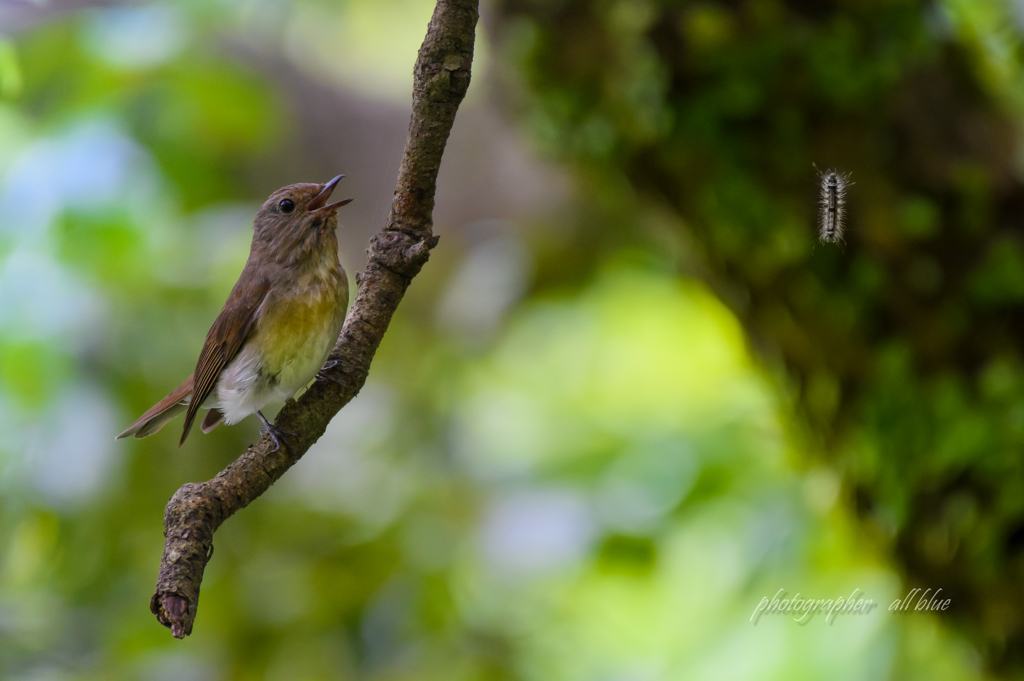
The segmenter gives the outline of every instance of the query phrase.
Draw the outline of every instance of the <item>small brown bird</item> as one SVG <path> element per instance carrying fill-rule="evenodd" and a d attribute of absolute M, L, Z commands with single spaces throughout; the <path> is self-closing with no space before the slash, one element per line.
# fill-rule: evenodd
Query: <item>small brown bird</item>
<path fill-rule="evenodd" d="M 336 211 L 353 199 L 326 204 L 342 174 L 325 184 L 294 184 L 275 191 L 257 212 L 249 258 L 224 307 L 208 333 L 193 374 L 116 438 L 141 438 L 152 434 L 181 412 L 186 411 L 180 445 L 185 441 L 200 407 L 208 410 L 200 428 L 206 434 L 222 422 L 231 425 L 256 412 L 279 447 L 281 434 L 259 411 L 270 402 L 286 400 L 308 384 L 325 362 L 340 333 L 348 305 L 348 280 L 338 256 Z"/>

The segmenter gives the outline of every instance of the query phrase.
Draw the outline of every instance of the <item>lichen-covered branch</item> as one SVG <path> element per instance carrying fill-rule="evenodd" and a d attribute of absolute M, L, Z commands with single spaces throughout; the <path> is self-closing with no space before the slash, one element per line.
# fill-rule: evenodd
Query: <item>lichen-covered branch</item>
<path fill-rule="evenodd" d="M 323 376 L 296 401 L 288 401 L 274 422 L 278 429 L 291 434 L 277 451 L 267 435 L 209 482 L 183 485 L 167 504 L 164 521 L 166 542 L 150 610 L 180 639 L 192 632 L 204 569 L 211 556 L 213 534 L 226 519 L 264 493 L 322 436 L 334 415 L 357 394 L 365 382 L 373 356 L 408 285 L 426 261 L 438 238 L 432 235 L 432 215 L 436 180 L 444 148 L 459 106 L 469 86 L 478 11 L 478 0 L 438 0 L 415 65 L 412 119 L 390 214 L 384 229 L 371 240 L 367 268 L 356 276 L 358 292 Z"/>

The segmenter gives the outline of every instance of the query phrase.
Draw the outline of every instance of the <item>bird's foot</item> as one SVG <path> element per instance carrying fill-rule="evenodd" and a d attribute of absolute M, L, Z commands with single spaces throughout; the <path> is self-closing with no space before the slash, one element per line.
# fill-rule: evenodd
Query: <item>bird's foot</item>
<path fill-rule="evenodd" d="M 326 371 L 335 367 L 339 364 L 337 360 L 331 360 L 324 364 L 324 365 L 317 374 L 315 378 L 319 381 L 321 380 L 331 382 L 342 387 L 345 387 L 343 382 L 325 373 Z"/>
<path fill-rule="evenodd" d="M 286 436 L 294 436 L 298 435 L 295 433 L 283 431 L 272 425 L 268 427 L 260 430 L 261 434 L 265 433 L 269 435 L 271 439 L 274 443 L 274 447 L 271 451 L 271 453 L 278 451 L 281 447 L 282 441 L 288 446 L 289 450 L 292 448 Z"/>
<path fill-rule="evenodd" d="M 256 413 L 263 423 L 265 427 L 259 432 L 268 434 L 275 445 L 271 452 L 277 452 L 281 447 L 282 442 L 288 446 L 289 450 L 294 449 L 288 441 L 287 436 L 298 437 L 296 433 L 281 430 L 274 425 L 258 410 Z"/>

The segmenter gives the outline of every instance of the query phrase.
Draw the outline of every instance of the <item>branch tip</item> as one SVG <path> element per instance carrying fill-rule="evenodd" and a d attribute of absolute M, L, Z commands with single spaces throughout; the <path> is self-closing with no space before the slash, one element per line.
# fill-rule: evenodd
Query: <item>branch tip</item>
<path fill-rule="evenodd" d="M 190 601 L 176 594 L 156 592 L 151 599 L 150 609 L 156 616 L 159 622 L 170 629 L 172 634 L 175 638 L 182 639 L 191 633 L 195 615 L 195 609 L 191 607 Z"/>

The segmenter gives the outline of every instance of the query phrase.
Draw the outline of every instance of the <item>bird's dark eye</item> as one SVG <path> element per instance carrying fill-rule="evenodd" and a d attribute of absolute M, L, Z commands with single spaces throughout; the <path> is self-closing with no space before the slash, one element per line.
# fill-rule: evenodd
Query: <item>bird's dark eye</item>
<path fill-rule="evenodd" d="M 295 205 L 293 201 L 289 199 L 283 199 L 279 204 L 280 212 L 287 213 L 291 213 L 295 209 Z"/>

